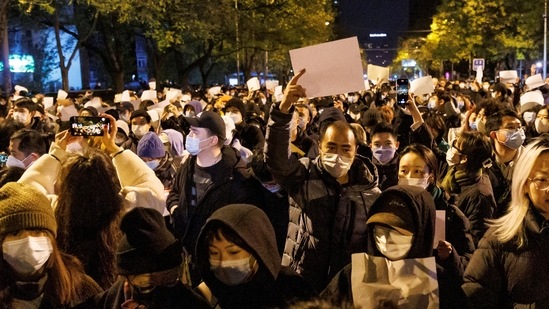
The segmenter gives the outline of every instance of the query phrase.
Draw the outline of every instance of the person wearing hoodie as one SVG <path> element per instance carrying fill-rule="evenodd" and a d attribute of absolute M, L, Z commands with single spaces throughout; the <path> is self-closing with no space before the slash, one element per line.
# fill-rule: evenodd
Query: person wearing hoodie
<path fill-rule="evenodd" d="M 254 206 L 246 204 L 232 204 L 219 209 L 210 216 L 202 229 L 197 242 L 196 253 L 199 269 L 204 281 L 196 290 L 209 301 L 211 306 L 218 305 L 223 309 L 240 308 L 286 308 L 293 301 L 300 301 L 307 300 L 315 296 L 312 289 L 301 276 L 289 268 L 281 266 L 274 230 L 266 214 L 260 209 Z"/>
<path fill-rule="evenodd" d="M 236 136 L 241 142 L 242 146 L 254 152 L 263 151 L 265 140 L 263 133 L 259 127 L 247 124 L 245 106 L 243 102 L 238 98 L 232 98 L 225 104 L 225 115 L 231 117 L 234 121 L 236 128 Z"/>
<path fill-rule="evenodd" d="M 319 148 L 320 155 L 312 160 L 306 157 L 299 159 L 292 154 L 289 146 L 291 121 L 293 117 L 293 103 L 300 97 L 307 97 L 297 80 L 304 72 L 303 70 L 291 80 L 280 106 L 273 107 L 267 129 L 267 145 L 265 153 L 266 163 L 272 173 L 274 180 L 290 195 L 290 222 L 288 228 L 288 235 L 282 262 L 283 266 L 290 266 L 312 284 L 317 291 L 321 291 L 335 274 L 351 261 L 351 253 L 365 251 L 365 222 L 371 205 L 381 191 L 377 186 L 377 176 L 371 171 L 376 169 L 371 162 L 357 155 L 357 141 L 352 129 L 347 122 L 338 120 L 325 124 L 321 124 Z"/>
<path fill-rule="evenodd" d="M 367 241 L 365 253 L 371 256 L 384 257 L 392 261 L 407 259 L 418 259 L 432 257 L 435 228 L 435 206 L 434 201 L 430 193 L 421 188 L 415 186 L 399 185 L 386 189 L 372 205 L 370 215 L 367 221 Z M 322 298 L 330 299 L 335 302 L 353 302 L 351 277 L 353 273 L 353 262 L 337 274 L 321 294 Z M 460 282 L 459 277 L 445 278 L 446 274 L 437 263 L 437 277 L 439 284 L 440 303 L 442 308 L 464 308 L 463 298 L 455 295 L 463 295 L 459 286 Z M 446 297 L 451 296 L 454 303 L 448 304 L 442 299 Z M 380 299 L 383 299 L 384 295 L 379 294 Z M 383 308 L 393 308 L 389 305 Z M 457 284 L 451 284 L 454 280 Z M 354 304 L 356 308 L 360 304 Z"/>

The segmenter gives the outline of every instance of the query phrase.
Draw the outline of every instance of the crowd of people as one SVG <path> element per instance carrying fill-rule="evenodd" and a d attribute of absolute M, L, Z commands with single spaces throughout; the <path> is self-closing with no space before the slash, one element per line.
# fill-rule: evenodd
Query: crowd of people
<path fill-rule="evenodd" d="M 488 81 L 432 79 L 434 90 L 431 94 L 410 95 L 406 104 L 396 104 L 395 83 L 377 80 L 370 90 L 310 99 L 298 80 L 308 72 L 301 70 L 288 83 L 281 97 L 271 89 L 250 90 L 238 87 L 213 87 L 214 91 L 183 91 L 158 87 L 154 79 L 143 94 L 125 91 L 117 102 L 105 101 L 89 92 L 76 99 L 60 97 L 50 106 L 40 94 L 32 95 L 19 85 L 10 97 L 0 98 L 0 152 L 8 156 L 0 170 L 0 308 L 509 308 L 526 307 L 549 308 L 549 235 L 549 84 L 538 74 L 522 79 Z M 94 134 L 74 133 L 67 115 L 99 118 L 103 121 Z"/>

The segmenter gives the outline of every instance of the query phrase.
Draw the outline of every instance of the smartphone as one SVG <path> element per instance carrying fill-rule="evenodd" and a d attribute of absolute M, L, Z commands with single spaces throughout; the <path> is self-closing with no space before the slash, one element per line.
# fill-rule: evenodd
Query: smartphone
<path fill-rule="evenodd" d="M 8 154 L 4 153 L 0 153 L 0 167 L 5 167 L 8 159 Z"/>
<path fill-rule="evenodd" d="M 397 82 L 396 86 L 397 98 L 397 104 L 401 106 L 405 105 L 409 98 L 409 83 L 408 79 L 398 79 Z"/>
<path fill-rule="evenodd" d="M 109 119 L 105 117 L 90 117 L 78 116 L 74 116 L 70 118 L 70 129 L 71 135 L 76 136 L 103 136 L 103 128 L 105 127 L 109 128 Z"/>

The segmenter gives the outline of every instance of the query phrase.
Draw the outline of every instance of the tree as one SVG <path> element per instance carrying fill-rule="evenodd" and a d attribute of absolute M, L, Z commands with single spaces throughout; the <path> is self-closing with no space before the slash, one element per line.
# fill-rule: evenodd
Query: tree
<path fill-rule="evenodd" d="M 333 18 L 329 1 L 321 0 L 265 0 L 261 1 L 245 0 L 187 0 L 184 5 L 175 0 L 159 0 L 154 2 L 125 0 L 114 0 L 106 2 L 101 0 L 88 0 L 88 2 L 102 13 L 116 13 L 119 22 L 138 26 L 144 30 L 143 34 L 155 42 L 158 52 L 175 52 L 177 61 L 178 77 L 184 86 L 191 71 L 227 57 L 236 58 L 237 53 L 242 56 L 243 67 L 246 74 L 259 68 L 260 56 L 268 51 L 274 65 L 282 58 L 287 59 L 287 53 L 289 49 L 327 41 L 331 36 L 331 29 L 324 24 L 333 22 Z"/>
<path fill-rule="evenodd" d="M 431 32 L 427 37 L 423 52 L 438 62 L 446 60 L 454 61 L 467 60 L 473 57 L 480 57 L 495 61 L 503 61 L 506 68 L 512 69 L 516 67 L 517 55 L 529 58 L 534 58 L 538 56 L 542 37 L 541 32 L 541 25 L 542 7 L 541 2 L 532 0 L 520 1 L 489 0 L 485 1 L 462 0 L 445 0 L 437 9 L 437 13 L 433 18 L 431 26 Z"/>
<path fill-rule="evenodd" d="M 8 30 L 8 12 L 10 8 L 10 1 L 5 0 L 0 3 L 0 42 L 2 58 L 1 62 L 3 63 L 3 75 L 4 87 L 5 91 L 9 93 L 11 89 L 11 76 L 9 66 L 9 53 Z"/>
<path fill-rule="evenodd" d="M 70 0 L 40 1 L 28 1 L 20 0 L 21 6 L 25 8 L 26 14 L 33 17 L 40 23 L 49 27 L 53 28 L 55 37 L 56 49 L 59 59 L 59 68 L 61 72 L 62 82 L 62 88 L 66 91 L 70 89 L 69 80 L 69 71 L 78 52 L 95 30 L 98 18 L 97 14 L 81 16 L 75 16 L 74 8 L 77 4 L 76 1 Z M 70 35 L 75 40 L 69 44 L 61 39 L 63 33 Z M 70 45 L 72 48 L 66 56 L 65 54 Z"/>

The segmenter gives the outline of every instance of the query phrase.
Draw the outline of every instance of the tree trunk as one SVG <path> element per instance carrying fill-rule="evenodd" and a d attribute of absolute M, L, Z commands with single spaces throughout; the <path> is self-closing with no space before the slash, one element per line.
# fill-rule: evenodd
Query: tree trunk
<path fill-rule="evenodd" d="M 11 76 L 10 72 L 9 61 L 9 51 L 8 28 L 8 5 L 9 1 L 3 1 L 0 5 L 0 38 L 2 53 L 2 61 L 4 69 L 3 73 L 4 90 L 8 96 L 12 88 Z"/>
<path fill-rule="evenodd" d="M 65 66 L 61 65 L 60 67 L 62 82 L 62 89 L 66 91 L 70 90 L 69 89 L 69 68 Z"/>
<path fill-rule="evenodd" d="M 124 82 L 124 78 L 125 74 L 124 70 L 120 70 L 118 71 L 114 71 L 112 74 L 114 84 L 116 92 L 119 93 L 123 92 L 124 90 L 125 83 Z"/>

